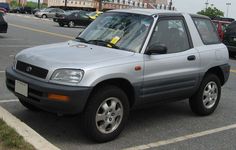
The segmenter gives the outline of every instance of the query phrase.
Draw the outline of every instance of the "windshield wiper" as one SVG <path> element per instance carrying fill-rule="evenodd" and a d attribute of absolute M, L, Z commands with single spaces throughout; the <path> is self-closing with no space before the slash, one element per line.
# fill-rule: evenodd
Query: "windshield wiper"
<path fill-rule="evenodd" d="M 120 49 L 118 46 L 112 43 L 106 41 L 100 40 L 90 40 L 86 42 L 89 43 L 99 45 L 108 47 L 118 49 Z"/>
<path fill-rule="evenodd" d="M 84 39 L 85 38 L 77 37 L 76 37 L 76 40 L 80 42 L 88 43 L 89 42 Z"/>

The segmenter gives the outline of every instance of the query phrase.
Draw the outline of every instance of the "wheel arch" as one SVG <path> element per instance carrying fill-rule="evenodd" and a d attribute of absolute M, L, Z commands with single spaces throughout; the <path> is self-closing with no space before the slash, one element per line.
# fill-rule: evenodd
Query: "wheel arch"
<path fill-rule="evenodd" d="M 212 73 L 210 74 L 215 74 L 220 80 L 221 85 L 222 87 L 225 83 L 226 82 L 224 72 L 221 66 L 216 66 L 214 67 L 213 67 L 207 70 L 207 71 L 204 76 L 205 78 L 206 75 Z"/>
<path fill-rule="evenodd" d="M 135 90 L 131 83 L 126 79 L 122 78 L 113 78 L 111 79 L 107 79 L 100 82 L 95 85 L 92 90 L 89 97 L 87 102 L 86 103 L 85 107 L 87 107 L 88 101 L 89 103 L 90 98 L 93 94 L 94 93 L 99 89 L 105 86 L 110 85 L 116 86 L 120 88 L 120 89 L 124 91 L 128 98 L 130 106 L 130 108 L 134 105 L 135 101 Z"/>

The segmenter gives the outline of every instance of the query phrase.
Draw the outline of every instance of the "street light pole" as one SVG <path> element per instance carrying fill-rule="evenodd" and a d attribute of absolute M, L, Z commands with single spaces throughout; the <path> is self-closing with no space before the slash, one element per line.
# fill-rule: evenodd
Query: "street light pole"
<path fill-rule="evenodd" d="M 227 7 L 227 13 L 226 17 L 228 17 L 229 11 L 229 6 L 232 4 L 230 3 L 226 3 Z"/>
<path fill-rule="evenodd" d="M 206 10 L 207 10 L 209 3 L 209 2 L 210 1 L 206 0 L 205 4 L 206 6 Z"/>

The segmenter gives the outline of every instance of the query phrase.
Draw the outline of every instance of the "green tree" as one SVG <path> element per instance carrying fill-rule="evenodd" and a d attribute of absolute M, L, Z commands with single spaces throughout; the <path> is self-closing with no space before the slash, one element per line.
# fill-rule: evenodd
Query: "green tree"
<path fill-rule="evenodd" d="M 209 7 L 206 9 L 202 10 L 199 12 L 197 13 L 199 14 L 207 16 L 212 18 L 216 17 L 220 17 L 224 16 L 224 12 L 220 10 L 215 7 Z"/>

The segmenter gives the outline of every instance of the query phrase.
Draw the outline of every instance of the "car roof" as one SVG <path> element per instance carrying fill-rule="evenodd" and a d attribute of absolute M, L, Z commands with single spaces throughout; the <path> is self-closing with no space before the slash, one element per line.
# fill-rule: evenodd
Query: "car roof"
<path fill-rule="evenodd" d="M 137 14 L 150 15 L 154 15 L 162 13 L 179 13 L 181 12 L 173 11 L 165 10 L 149 9 L 144 9 L 133 8 L 129 9 L 118 9 L 107 11 L 110 12 L 117 12 L 132 13 Z"/>
<path fill-rule="evenodd" d="M 118 9 L 107 11 L 110 12 L 121 12 L 128 13 L 139 14 L 152 16 L 153 15 L 179 15 L 188 14 L 184 12 L 175 11 L 167 10 L 149 9 L 133 8 L 129 9 Z M 191 17 L 193 17 L 204 18 L 209 19 L 209 17 L 201 15 L 193 14 L 189 14 Z"/>

